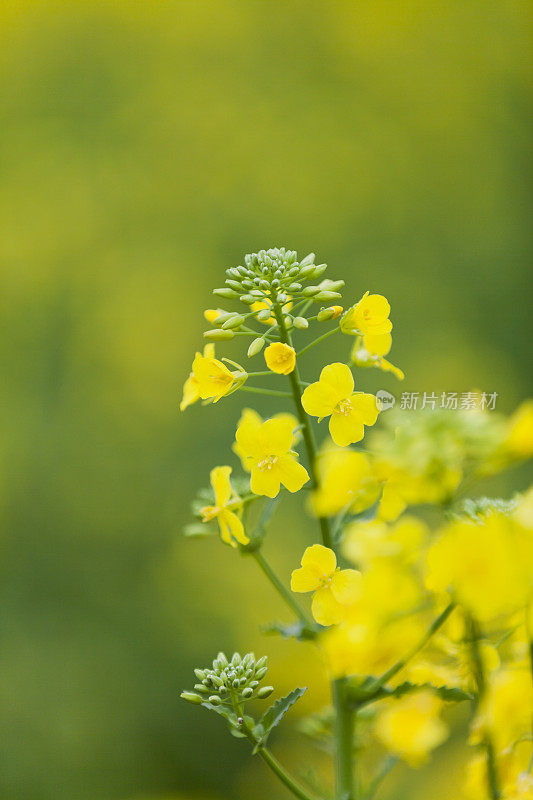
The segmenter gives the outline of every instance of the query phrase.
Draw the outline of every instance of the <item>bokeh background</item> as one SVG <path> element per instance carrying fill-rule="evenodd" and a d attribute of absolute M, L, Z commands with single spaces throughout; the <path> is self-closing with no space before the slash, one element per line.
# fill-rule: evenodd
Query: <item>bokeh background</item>
<path fill-rule="evenodd" d="M 214 304 L 209 292 L 248 251 L 284 245 L 330 263 L 330 278 L 345 277 L 348 301 L 370 288 L 390 298 L 396 334 L 392 360 L 406 370 L 405 391 L 498 391 L 498 409 L 508 412 L 529 393 L 530 334 L 528 297 L 531 250 L 530 142 L 531 82 L 529 3 L 509 0 L 390 1 L 126 0 L 3 0 L 0 6 L 0 203 L 2 410 L 0 434 L 0 720 L 0 795 L 9 800 L 256 800 L 288 797 L 250 756 L 246 744 L 227 736 L 220 719 L 178 701 L 179 689 L 191 685 L 192 668 L 206 663 L 221 647 L 270 653 L 277 690 L 310 684 L 301 713 L 328 702 L 321 666 L 293 643 L 260 636 L 259 624 L 288 616 L 248 562 L 214 540 L 199 542 L 181 538 L 191 496 L 214 464 L 227 462 L 242 396 L 178 414 L 181 386 L 205 329 L 201 310 Z M 402 771 L 384 787 L 383 797 L 457 799 L 460 776 L 449 768 L 458 743 L 441 748 L 433 766 L 419 772 Z M 265 548 L 285 578 L 312 535 L 290 502 L 283 526 L 275 526 Z M 273 744 L 297 770 L 310 746 L 288 723 Z M 364 376 L 364 388 L 400 391 L 393 377 Z M 328 771 L 320 754 L 311 750 L 316 769 Z M 224 353 L 238 359 L 243 352 L 232 343 Z M 263 414 L 278 407 L 261 400 L 256 406 Z M 317 351 L 312 372 L 326 355 Z"/>

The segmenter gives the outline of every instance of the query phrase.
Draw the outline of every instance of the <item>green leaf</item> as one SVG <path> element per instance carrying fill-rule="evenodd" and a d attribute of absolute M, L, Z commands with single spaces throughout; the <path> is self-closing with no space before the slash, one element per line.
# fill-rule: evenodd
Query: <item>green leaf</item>
<path fill-rule="evenodd" d="M 272 706 L 266 711 L 258 723 L 264 728 L 264 734 L 260 744 L 264 744 L 266 741 L 272 729 L 276 727 L 287 712 L 303 695 L 308 687 L 300 688 L 298 687 L 291 691 L 286 697 L 280 698 L 274 702 Z"/>
<path fill-rule="evenodd" d="M 450 687 L 445 685 L 438 687 L 428 683 L 420 684 L 416 684 L 406 681 L 398 686 L 393 690 L 387 690 L 387 696 L 400 697 L 411 692 L 421 690 L 428 690 L 432 691 L 442 699 L 447 702 L 461 702 L 473 699 L 473 696 L 459 687 Z"/>

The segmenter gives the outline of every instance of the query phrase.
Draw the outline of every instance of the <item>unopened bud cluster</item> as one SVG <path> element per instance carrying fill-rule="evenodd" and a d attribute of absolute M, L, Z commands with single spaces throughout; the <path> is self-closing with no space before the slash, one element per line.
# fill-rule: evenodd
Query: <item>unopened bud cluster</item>
<path fill-rule="evenodd" d="M 224 653 L 220 652 L 213 662 L 212 668 L 198 669 L 193 670 L 199 682 L 194 685 L 194 692 L 185 691 L 180 694 L 182 698 L 194 704 L 200 704 L 206 700 L 213 705 L 230 704 L 234 701 L 238 703 L 254 698 L 263 699 L 269 696 L 273 691 L 273 686 L 266 686 L 260 687 L 260 683 L 264 678 L 267 672 L 267 657 L 264 656 L 256 661 L 253 653 L 248 653 L 243 657 L 236 651 L 229 661 Z"/>
<path fill-rule="evenodd" d="M 222 309 L 210 311 L 210 320 L 216 327 L 203 335 L 211 341 L 230 339 L 252 317 L 260 322 L 276 324 L 273 318 L 271 304 L 275 304 L 282 312 L 284 323 L 287 327 L 305 329 L 308 325 L 307 318 L 290 314 L 292 304 L 307 300 L 319 303 L 333 303 L 341 297 L 339 291 L 344 285 L 344 280 L 334 281 L 326 279 L 316 284 L 304 285 L 321 277 L 327 268 L 326 264 L 315 264 L 315 253 L 310 253 L 299 262 L 297 252 L 283 248 L 274 248 L 245 255 L 244 264 L 226 269 L 227 278 L 224 286 L 213 290 L 215 296 L 228 300 L 238 300 L 252 308 L 248 313 L 227 312 Z M 340 305 L 321 310 L 318 320 L 325 321 L 336 317 Z"/>

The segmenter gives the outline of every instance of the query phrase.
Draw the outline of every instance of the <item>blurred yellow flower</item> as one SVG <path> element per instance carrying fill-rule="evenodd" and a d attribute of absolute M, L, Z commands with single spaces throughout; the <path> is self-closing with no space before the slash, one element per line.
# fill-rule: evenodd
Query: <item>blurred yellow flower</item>
<path fill-rule="evenodd" d="M 342 363 L 335 363 L 322 368 L 319 381 L 312 384 L 305 389 L 302 395 L 302 406 L 307 413 L 320 419 L 330 415 L 329 428 L 333 441 L 341 447 L 360 441 L 364 436 L 364 426 L 373 425 L 376 421 L 379 411 L 376 396 L 361 392 L 354 393 L 354 379 L 349 367 Z"/>
<path fill-rule="evenodd" d="M 429 533 L 427 526 L 420 520 L 414 517 L 405 516 L 392 527 L 381 521 L 377 520 L 365 522 L 353 522 L 345 528 L 343 543 L 343 554 L 351 561 L 358 566 L 367 567 L 377 560 L 384 559 L 396 559 L 401 562 L 408 563 L 415 561 L 419 554 L 422 543 Z"/>
<path fill-rule="evenodd" d="M 319 624 L 326 626 L 338 623 L 342 618 L 346 606 L 355 602 L 359 593 L 361 576 L 358 571 L 351 569 L 340 570 L 337 566 L 337 560 L 334 551 L 320 544 L 315 544 L 306 549 L 301 560 L 301 567 L 293 571 L 291 577 L 291 591 L 304 593 L 313 591 L 312 610 L 313 616 Z"/>
<path fill-rule="evenodd" d="M 272 371 L 278 374 L 288 375 L 294 370 L 296 362 L 296 354 L 294 348 L 281 342 L 276 342 L 269 345 L 264 352 L 265 361 L 268 368 Z"/>
<path fill-rule="evenodd" d="M 313 493 L 311 501 L 312 509 L 317 516 L 328 516 L 335 514 L 348 507 L 353 513 L 358 513 L 369 507 L 377 500 L 380 490 L 380 485 L 375 476 L 369 460 L 365 454 L 348 449 L 339 447 L 330 443 L 319 455 L 317 459 L 317 467 L 319 486 Z"/>
<path fill-rule="evenodd" d="M 220 314 L 223 313 L 223 309 L 206 309 L 204 312 L 204 317 L 209 324 L 213 324 Z"/>
<path fill-rule="evenodd" d="M 221 539 L 228 544 L 236 547 L 236 542 L 247 544 L 249 540 L 244 531 L 242 522 L 234 511 L 241 506 L 240 499 L 234 495 L 230 480 L 231 467 L 227 466 L 214 467 L 210 474 L 210 480 L 214 493 L 216 503 L 212 506 L 206 506 L 201 509 L 202 521 L 206 522 L 216 518 L 219 524 Z"/>
<path fill-rule="evenodd" d="M 427 560 L 429 573 L 426 581 L 428 588 L 438 592 L 443 592 L 448 589 L 478 620 L 487 620 L 524 606 L 531 594 L 533 581 L 533 535 L 514 523 L 507 515 L 494 513 L 485 518 L 483 522 L 457 521 L 445 528 L 441 536 L 429 550 Z"/>
<path fill-rule="evenodd" d="M 414 767 L 418 767 L 426 761 L 430 752 L 444 741 L 448 735 L 448 728 L 439 718 L 444 702 L 428 690 L 420 690 L 399 699 L 390 701 L 390 703 L 378 716 L 375 725 L 375 732 L 377 736 L 388 749 Z"/>
<path fill-rule="evenodd" d="M 189 406 L 200 399 L 199 386 L 193 371 L 192 370 L 184 385 L 182 399 L 180 405 L 180 410 L 183 411 Z M 204 346 L 203 356 L 206 358 L 214 358 L 215 352 L 215 347 L 213 343 L 209 343 Z"/>
<path fill-rule="evenodd" d="M 368 335 L 377 336 L 385 334 L 389 334 L 392 329 L 392 324 L 388 318 L 390 313 L 390 305 L 385 297 L 375 294 L 371 294 L 367 291 L 359 301 L 346 312 L 340 321 L 341 330 L 346 333 L 360 333 L 364 335 Z"/>
<path fill-rule="evenodd" d="M 248 419 L 241 423 L 237 429 L 236 440 L 239 454 L 246 464 L 246 468 L 251 472 L 251 489 L 253 493 L 274 498 L 279 492 L 281 484 L 291 492 L 296 492 L 310 479 L 306 470 L 297 460 L 296 455 L 292 450 L 294 429 L 290 415 L 284 419 L 274 418 L 266 420 L 258 425 Z"/>
<path fill-rule="evenodd" d="M 520 405 L 508 420 L 507 436 L 505 440 L 504 445 L 512 454 L 519 458 L 527 458 L 533 456 L 533 400 L 529 399 Z"/>
<path fill-rule="evenodd" d="M 478 744 L 483 740 L 483 734 L 488 732 L 497 754 L 510 747 L 523 736 L 529 734 L 533 712 L 533 689 L 529 664 L 524 668 L 504 667 L 492 673 L 472 728 L 471 743 Z"/>
<path fill-rule="evenodd" d="M 502 793 L 502 800 L 533 800 L 533 777 L 530 773 L 529 764 L 531 757 L 531 741 L 523 741 L 499 754 L 496 761 L 496 766 Z M 464 787 L 465 795 L 469 800 L 490 800 L 487 767 L 487 760 L 485 752 L 478 752 L 468 762 L 466 768 L 466 779 Z"/>

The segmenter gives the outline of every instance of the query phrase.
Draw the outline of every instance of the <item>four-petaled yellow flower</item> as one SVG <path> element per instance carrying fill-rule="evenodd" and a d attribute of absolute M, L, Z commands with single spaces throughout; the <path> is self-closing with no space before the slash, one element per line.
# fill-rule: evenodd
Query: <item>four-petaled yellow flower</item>
<path fill-rule="evenodd" d="M 202 400 L 206 399 L 213 398 L 213 402 L 217 402 L 232 389 L 236 381 L 236 375 L 230 371 L 224 363 L 212 357 L 196 353 L 192 368 L 192 378 L 198 391 L 198 395 Z"/>
<path fill-rule="evenodd" d="M 246 422 L 239 425 L 236 434 L 236 441 L 239 454 L 251 473 L 251 490 L 254 494 L 275 497 L 279 492 L 281 483 L 291 492 L 299 491 L 309 479 L 307 471 L 297 460 L 296 455 L 292 450 L 294 427 L 292 420 L 288 418 L 272 418 L 258 425 Z"/>
<path fill-rule="evenodd" d="M 387 334 L 392 330 L 392 324 L 388 318 L 390 313 L 390 304 L 384 296 L 376 294 L 371 294 L 367 291 L 359 301 L 346 312 L 340 323 L 341 329 L 344 333 L 354 333 L 358 332 L 364 335 L 371 335 L 373 336 Z"/>
<path fill-rule="evenodd" d="M 323 368 L 319 381 L 305 388 L 302 397 L 302 406 L 309 415 L 318 417 L 320 419 L 330 415 L 329 428 L 333 441 L 340 446 L 346 446 L 359 441 L 364 437 L 364 426 L 373 425 L 376 421 L 379 411 L 377 400 L 374 395 L 361 392 L 354 393 L 354 379 L 349 367 L 342 363 L 334 363 Z"/>
<path fill-rule="evenodd" d="M 448 729 L 439 716 L 443 706 L 443 701 L 428 690 L 421 690 L 393 702 L 383 710 L 377 718 L 375 730 L 378 737 L 390 751 L 398 755 L 412 766 L 417 767 L 425 762 L 430 752 L 447 738 Z"/>
<path fill-rule="evenodd" d="M 247 544 L 249 540 L 245 533 L 242 522 L 233 509 L 240 507 L 240 499 L 234 495 L 230 480 L 231 466 L 219 466 L 210 471 L 210 480 L 215 498 L 215 505 L 201 508 L 202 521 L 207 522 L 216 518 L 219 525 L 221 538 L 225 542 L 235 547 L 237 541 L 241 544 Z"/>
<path fill-rule="evenodd" d="M 195 402 L 200 399 L 200 395 L 199 391 L 198 382 L 192 370 L 184 385 L 182 399 L 180 405 L 180 410 L 183 411 Z M 204 346 L 203 356 L 206 358 L 214 358 L 215 351 L 213 343 L 209 343 Z"/>
<path fill-rule="evenodd" d="M 294 348 L 287 344 L 280 342 L 276 342 L 269 345 L 264 352 L 265 361 L 268 368 L 275 373 L 280 374 L 287 375 L 294 370 L 296 362 L 296 354 Z"/>
<path fill-rule="evenodd" d="M 293 592 L 307 593 L 313 590 L 312 611 L 314 619 L 320 624 L 326 626 L 336 624 L 342 620 L 346 607 L 355 603 L 359 595 L 361 575 L 357 570 L 351 569 L 340 570 L 337 566 L 337 560 L 334 551 L 320 544 L 315 544 L 306 549 L 301 560 L 301 567 L 293 571 L 291 577 L 291 588 Z"/>

